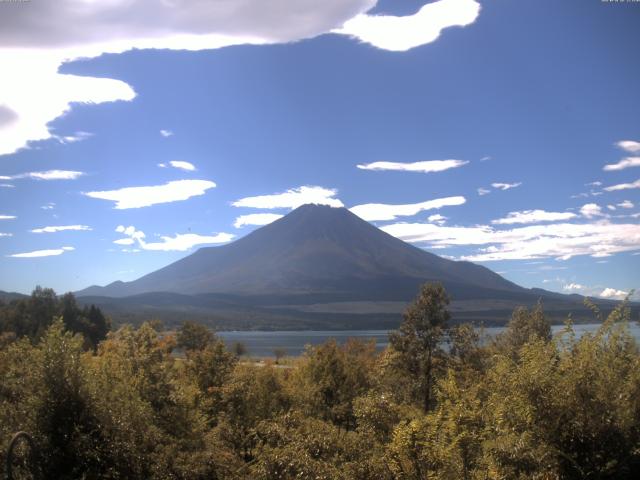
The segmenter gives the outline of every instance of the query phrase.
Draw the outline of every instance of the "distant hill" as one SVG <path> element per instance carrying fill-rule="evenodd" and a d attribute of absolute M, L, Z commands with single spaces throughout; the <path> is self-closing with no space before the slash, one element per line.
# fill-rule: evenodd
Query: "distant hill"
<path fill-rule="evenodd" d="M 569 312 L 585 312 L 580 295 L 567 296 L 538 289 L 526 289 L 511 282 L 485 267 L 468 262 L 448 260 L 408 244 L 384 232 L 345 209 L 316 205 L 303 205 L 282 218 L 224 246 L 202 248 L 189 256 L 131 282 L 115 282 L 104 287 L 93 286 L 75 293 L 82 302 L 97 304 L 110 313 L 139 316 L 198 317 L 227 325 L 240 327 L 286 325 L 292 327 L 373 328 L 373 324 L 379 325 L 397 322 L 404 305 L 414 297 L 420 285 L 428 281 L 441 281 L 454 301 L 452 309 L 460 319 L 494 323 L 505 320 L 516 305 L 530 305 L 542 298 L 550 314 L 565 316 Z"/>
<path fill-rule="evenodd" d="M 15 292 L 10 292 L 0 291 L 0 301 L 7 302 L 11 302 L 9 301 L 25 298 L 29 296 Z"/>

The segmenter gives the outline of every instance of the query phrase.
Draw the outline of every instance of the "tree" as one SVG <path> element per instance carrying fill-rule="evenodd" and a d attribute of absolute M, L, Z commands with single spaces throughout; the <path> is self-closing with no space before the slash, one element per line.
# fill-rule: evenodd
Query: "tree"
<path fill-rule="evenodd" d="M 215 338 L 214 334 L 205 326 L 192 321 L 185 321 L 178 332 L 177 339 L 177 346 L 186 350 L 203 350 L 216 339 Z"/>
<path fill-rule="evenodd" d="M 232 346 L 232 350 L 235 355 L 239 357 L 244 355 L 247 353 L 247 349 L 244 343 L 243 342 L 235 341 Z"/>
<path fill-rule="evenodd" d="M 390 346 L 396 354 L 396 366 L 402 371 L 411 377 L 414 383 L 415 395 L 420 399 L 425 413 L 432 407 L 432 390 L 434 382 L 434 372 L 437 361 L 445 354 L 440 346 L 444 336 L 450 316 L 447 307 L 449 303 L 449 298 L 442 284 L 427 283 L 422 286 L 420 291 L 414 302 L 408 307 L 404 314 L 404 319 L 398 331 L 391 332 L 389 336 Z"/>
<path fill-rule="evenodd" d="M 85 348 L 95 348 L 106 336 L 111 327 L 109 319 L 105 317 L 99 308 L 93 305 L 81 309 L 77 304 L 75 296 L 69 292 L 58 298 L 52 289 L 44 289 L 38 286 L 28 298 L 11 301 L 8 305 L 0 305 L 0 332 L 11 332 L 18 338 L 25 336 L 36 342 L 52 323 L 56 317 L 62 317 L 65 329 L 71 332 L 83 334 L 85 340 L 84 344 Z"/>
<path fill-rule="evenodd" d="M 280 347 L 275 347 L 273 351 L 276 361 L 275 363 L 278 364 L 280 360 L 286 356 L 287 352 L 286 348 Z"/>
<path fill-rule="evenodd" d="M 525 307 L 519 307 L 515 309 L 505 331 L 495 338 L 494 345 L 498 350 L 509 355 L 514 359 L 518 358 L 518 353 L 522 346 L 536 339 L 540 339 L 546 342 L 550 341 L 552 336 L 550 323 L 546 318 L 543 311 L 542 303 L 538 302 L 535 308 L 530 311 Z"/>

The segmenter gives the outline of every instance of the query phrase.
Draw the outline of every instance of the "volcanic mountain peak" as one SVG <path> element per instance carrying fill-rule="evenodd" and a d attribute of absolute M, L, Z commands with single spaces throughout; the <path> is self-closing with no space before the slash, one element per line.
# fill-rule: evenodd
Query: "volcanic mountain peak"
<path fill-rule="evenodd" d="M 253 232 L 238 240 L 227 245 L 201 248 L 191 255 L 137 280 L 126 283 L 115 283 L 103 288 L 94 287 L 78 293 L 84 295 L 122 296 L 161 291 L 188 294 L 211 293 L 225 293 L 249 295 L 264 294 L 301 294 L 351 291 L 374 298 L 384 285 L 402 289 L 406 285 L 416 285 L 424 281 L 440 281 L 455 288 L 475 288 L 520 291 L 524 290 L 484 267 L 467 262 L 457 262 L 445 259 L 408 244 L 382 231 L 344 208 L 336 208 L 324 205 L 305 204 L 297 208 L 282 218 Z"/>

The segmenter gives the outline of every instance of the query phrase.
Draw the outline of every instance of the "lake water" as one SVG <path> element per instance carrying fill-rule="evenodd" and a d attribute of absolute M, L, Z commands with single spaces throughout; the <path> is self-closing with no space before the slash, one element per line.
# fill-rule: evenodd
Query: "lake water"
<path fill-rule="evenodd" d="M 247 349 L 249 356 L 260 357 L 271 357 L 275 348 L 282 348 L 286 351 L 288 356 L 298 356 L 304 351 L 305 345 L 317 345 L 325 342 L 330 339 L 334 339 L 342 345 L 348 338 L 355 338 L 363 340 L 375 339 L 378 350 L 384 349 L 388 344 L 388 330 L 348 330 L 346 331 L 235 331 L 217 332 L 218 336 L 224 340 L 226 344 L 230 346 L 235 342 L 242 342 Z M 592 332 L 599 328 L 599 324 L 573 325 L 577 336 L 580 336 L 586 332 Z M 632 333 L 638 342 L 640 342 L 640 325 L 631 322 L 630 327 Z M 494 336 L 502 331 L 503 327 L 485 328 L 485 333 L 489 336 Z M 565 327 L 561 325 L 551 327 L 554 333 Z"/>

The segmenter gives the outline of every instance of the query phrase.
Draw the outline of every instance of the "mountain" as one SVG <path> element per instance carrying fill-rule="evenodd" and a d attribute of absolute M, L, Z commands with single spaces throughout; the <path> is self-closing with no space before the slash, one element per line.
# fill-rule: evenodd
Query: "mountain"
<path fill-rule="evenodd" d="M 15 292 L 12 292 L 0 291 L 0 301 L 5 302 L 9 302 L 13 300 L 17 300 L 29 297 L 26 295 Z"/>
<path fill-rule="evenodd" d="M 203 248 L 176 262 L 132 282 L 115 282 L 105 287 L 90 287 L 77 295 L 103 295 L 115 297 L 162 291 L 187 294 L 211 293 L 258 294 L 293 294 L 357 292 L 363 293 L 397 281 L 400 285 L 438 279 L 445 284 L 470 286 L 520 292 L 521 288 L 488 269 L 469 262 L 457 262 L 445 259 L 410 245 L 384 232 L 353 214 L 347 209 L 316 205 L 303 205 L 282 218 L 232 243 L 223 246 Z"/>
<path fill-rule="evenodd" d="M 345 209 L 318 205 L 303 205 L 282 218 L 224 246 L 202 248 L 187 257 L 131 282 L 115 282 L 104 287 L 92 286 L 75 294 L 85 302 L 95 303 L 108 311 L 136 311 L 145 315 L 157 315 L 217 317 L 226 321 L 251 318 L 262 325 L 302 324 L 314 327 L 330 324 L 335 327 L 362 323 L 364 317 L 397 322 L 398 314 L 415 295 L 420 285 L 428 281 L 441 281 L 454 300 L 452 308 L 461 318 L 491 322 L 499 317 L 506 318 L 515 305 L 529 305 L 541 298 L 564 316 L 568 311 L 583 310 L 581 297 L 556 294 L 542 290 L 531 290 L 518 286 L 485 267 L 468 262 L 448 260 L 408 244 L 384 232 Z"/>

